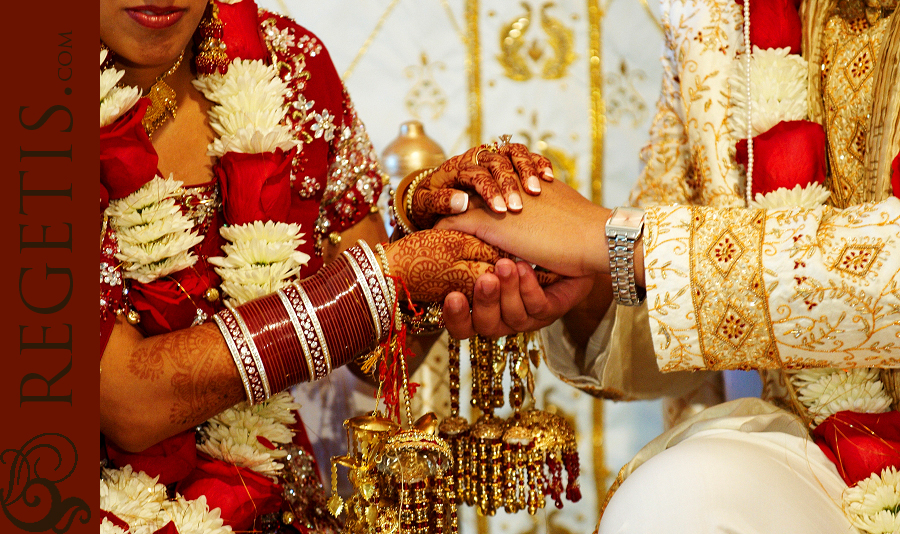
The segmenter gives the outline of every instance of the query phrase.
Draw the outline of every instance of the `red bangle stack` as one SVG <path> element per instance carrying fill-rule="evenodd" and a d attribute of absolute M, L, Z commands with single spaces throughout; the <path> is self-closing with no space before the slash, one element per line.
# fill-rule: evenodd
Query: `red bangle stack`
<path fill-rule="evenodd" d="M 220 312 L 214 318 L 222 333 L 237 366 L 249 401 L 254 404 L 301 381 L 320 379 L 357 356 L 371 351 L 389 332 L 392 306 L 385 279 L 374 255 L 365 243 L 361 241 L 315 275 L 269 295 Z"/>

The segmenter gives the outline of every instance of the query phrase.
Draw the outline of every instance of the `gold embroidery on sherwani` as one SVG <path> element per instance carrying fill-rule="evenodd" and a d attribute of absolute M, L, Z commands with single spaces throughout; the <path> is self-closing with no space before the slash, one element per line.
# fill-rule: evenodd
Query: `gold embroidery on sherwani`
<path fill-rule="evenodd" d="M 690 254 L 694 311 L 697 318 L 700 345 L 706 369 L 745 367 L 739 362 L 754 362 L 758 368 L 777 367 L 780 363 L 775 349 L 761 269 L 765 226 L 765 212 L 761 210 L 728 210 L 726 217 L 721 217 L 712 211 L 696 207 L 692 212 Z"/>
<path fill-rule="evenodd" d="M 828 140 L 828 153 L 831 173 L 825 182 L 831 193 L 830 204 L 842 208 L 872 200 L 870 190 L 872 185 L 866 178 L 866 141 L 873 98 L 873 83 L 888 19 L 881 19 L 871 26 L 863 13 L 856 17 L 848 19 L 838 15 L 832 16 L 826 25 L 822 41 L 823 51 L 822 80 L 825 114 L 825 127 Z"/>

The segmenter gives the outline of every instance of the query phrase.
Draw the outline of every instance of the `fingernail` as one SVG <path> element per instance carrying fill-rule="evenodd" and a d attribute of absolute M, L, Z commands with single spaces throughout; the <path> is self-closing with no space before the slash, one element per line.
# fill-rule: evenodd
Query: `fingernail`
<path fill-rule="evenodd" d="M 554 175 L 551 168 L 550 169 L 549 167 L 544 169 L 543 173 L 544 177 L 552 179 L 554 178 Z"/>
<path fill-rule="evenodd" d="M 499 288 L 498 284 L 494 281 L 483 281 L 480 288 L 483 295 L 488 298 L 493 298 L 498 292 Z"/>
<path fill-rule="evenodd" d="M 512 275 L 512 266 L 507 263 L 500 263 L 495 266 L 496 274 L 501 277 L 506 278 Z"/>
<path fill-rule="evenodd" d="M 457 298 L 451 297 L 446 300 L 444 307 L 445 312 L 448 312 L 454 314 L 460 314 L 463 310 L 463 303 Z"/>
<path fill-rule="evenodd" d="M 538 177 L 531 175 L 526 180 L 526 187 L 530 193 L 537 193 L 541 192 L 540 181 Z"/>
<path fill-rule="evenodd" d="M 494 209 L 498 212 L 506 212 L 507 210 L 506 204 L 502 198 L 498 196 L 494 198 L 493 203 Z"/>
<path fill-rule="evenodd" d="M 508 208 L 515 210 L 522 210 L 522 202 L 521 198 L 518 193 L 511 193 L 509 199 Z"/>
<path fill-rule="evenodd" d="M 468 202 L 469 198 L 467 193 L 459 191 L 452 194 L 450 201 L 450 205 L 452 213 L 462 213 L 467 210 Z"/>

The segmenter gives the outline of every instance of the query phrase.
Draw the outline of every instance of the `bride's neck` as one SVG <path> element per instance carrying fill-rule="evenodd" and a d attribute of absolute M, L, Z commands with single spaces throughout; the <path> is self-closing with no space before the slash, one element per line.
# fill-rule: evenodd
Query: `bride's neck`
<path fill-rule="evenodd" d="M 167 73 L 174 65 L 174 60 L 171 64 L 160 66 L 139 66 L 127 64 L 117 65 L 117 68 L 124 71 L 121 83 L 140 88 L 143 94 L 147 93 L 152 86 L 158 81 L 159 77 Z M 194 77 L 190 67 L 193 53 L 188 49 L 185 53 L 180 65 L 174 72 L 164 78 L 166 83 L 175 90 L 177 95 L 189 88 Z"/>

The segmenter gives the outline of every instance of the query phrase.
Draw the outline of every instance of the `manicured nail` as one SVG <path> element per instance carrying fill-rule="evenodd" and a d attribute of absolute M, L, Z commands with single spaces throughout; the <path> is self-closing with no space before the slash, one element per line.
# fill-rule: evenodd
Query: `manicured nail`
<path fill-rule="evenodd" d="M 551 168 L 547 167 L 549 168 L 545 168 L 543 172 L 543 176 L 547 178 L 551 179 L 555 178 Z"/>
<path fill-rule="evenodd" d="M 541 192 L 540 181 L 538 177 L 531 175 L 526 180 L 526 187 L 528 191 L 535 194 Z"/>
<path fill-rule="evenodd" d="M 462 213 L 467 210 L 468 202 L 468 194 L 462 191 L 457 191 L 452 194 L 450 201 L 450 207 L 452 213 Z"/>
<path fill-rule="evenodd" d="M 498 212 L 506 212 L 507 208 L 503 198 L 498 196 L 494 198 L 493 203 L 494 209 Z"/>
<path fill-rule="evenodd" d="M 523 206 L 521 198 L 518 193 L 511 193 L 509 197 L 508 207 L 513 210 L 521 210 Z"/>

